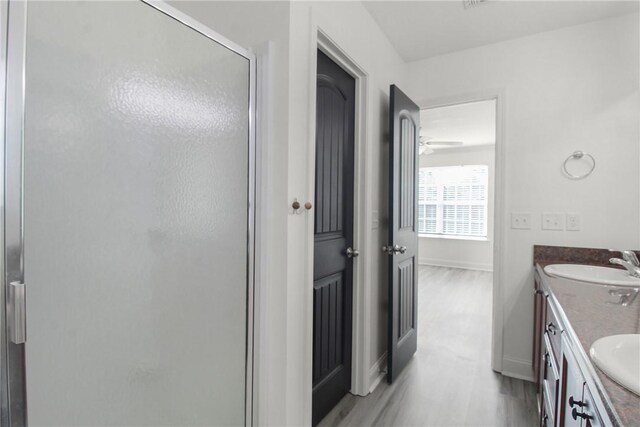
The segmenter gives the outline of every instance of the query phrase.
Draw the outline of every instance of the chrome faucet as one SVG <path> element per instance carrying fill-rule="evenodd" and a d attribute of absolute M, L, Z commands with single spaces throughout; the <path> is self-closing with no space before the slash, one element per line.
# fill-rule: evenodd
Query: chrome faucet
<path fill-rule="evenodd" d="M 610 258 L 609 261 L 610 263 L 623 266 L 629 273 L 632 277 L 640 278 L 640 263 L 634 251 L 628 250 L 620 251 L 622 255 L 622 259 L 618 258 Z M 610 250 L 613 252 L 617 252 L 618 251 Z"/>
<path fill-rule="evenodd" d="M 640 266 L 640 262 L 635 252 L 630 250 L 621 251 L 624 260 L 628 261 L 636 266 Z"/>

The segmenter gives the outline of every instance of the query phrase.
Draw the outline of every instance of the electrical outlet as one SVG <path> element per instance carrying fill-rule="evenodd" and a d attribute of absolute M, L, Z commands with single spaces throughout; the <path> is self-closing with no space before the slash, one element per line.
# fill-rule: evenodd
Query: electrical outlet
<path fill-rule="evenodd" d="M 531 229 L 531 213 L 525 212 L 511 212 L 511 229 Z"/>
<path fill-rule="evenodd" d="M 565 215 L 562 213 L 551 213 L 547 212 L 542 214 L 542 230 L 564 230 L 564 219 Z"/>
<path fill-rule="evenodd" d="M 567 213 L 566 216 L 566 230 L 571 231 L 579 231 L 580 229 L 581 221 L 581 217 L 579 213 Z"/>

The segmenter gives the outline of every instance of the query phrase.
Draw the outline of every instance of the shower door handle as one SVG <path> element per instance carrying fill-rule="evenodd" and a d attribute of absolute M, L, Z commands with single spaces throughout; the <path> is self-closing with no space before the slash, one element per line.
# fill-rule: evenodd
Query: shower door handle
<path fill-rule="evenodd" d="M 26 342 L 26 291 L 24 283 L 18 282 L 11 282 L 9 286 L 8 322 L 9 330 L 9 339 L 15 344 L 22 344 Z"/>

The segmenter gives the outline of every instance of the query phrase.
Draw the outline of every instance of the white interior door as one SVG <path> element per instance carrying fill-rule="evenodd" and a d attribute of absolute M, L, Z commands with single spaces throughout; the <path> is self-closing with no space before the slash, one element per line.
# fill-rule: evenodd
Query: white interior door
<path fill-rule="evenodd" d="M 27 291 L 27 337 L 25 350 L 27 416 L 30 425 L 237 425 L 245 423 L 248 298 L 250 269 L 249 208 L 250 143 L 249 116 L 250 60 L 143 2 L 63 2 L 28 2 L 26 25 L 23 191 L 24 279 Z"/>

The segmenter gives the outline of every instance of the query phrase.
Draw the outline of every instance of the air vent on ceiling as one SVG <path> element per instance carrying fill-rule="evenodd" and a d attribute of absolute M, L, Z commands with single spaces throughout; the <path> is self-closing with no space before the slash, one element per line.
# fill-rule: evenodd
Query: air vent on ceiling
<path fill-rule="evenodd" d="M 476 7 L 486 2 L 488 0 L 463 0 L 463 5 L 465 9 Z"/>

